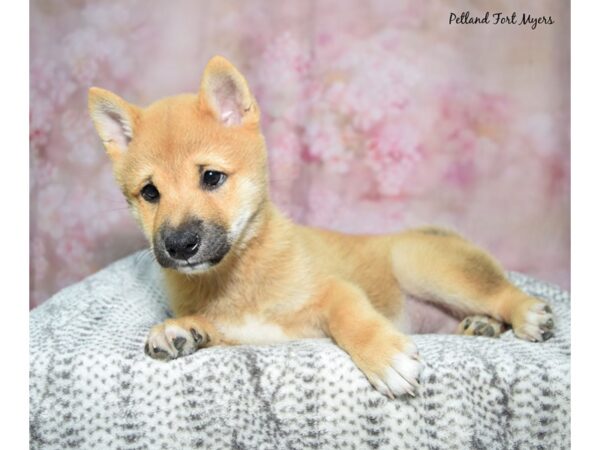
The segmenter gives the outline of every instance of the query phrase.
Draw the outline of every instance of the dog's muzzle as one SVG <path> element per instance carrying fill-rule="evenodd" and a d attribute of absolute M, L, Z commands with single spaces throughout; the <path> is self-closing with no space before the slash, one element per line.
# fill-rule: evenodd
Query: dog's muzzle
<path fill-rule="evenodd" d="M 195 268 L 209 268 L 219 263 L 229 251 L 230 246 L 225 228 L 219 224 L 209 223 L 197 219 L 187 221 L 175 227 L 168 224 L 163 225 L 155 236 L 153 245 L 156 258 L 161 266 L 167 268 L 177 269 L 187 273 L 193 272 Z"/>

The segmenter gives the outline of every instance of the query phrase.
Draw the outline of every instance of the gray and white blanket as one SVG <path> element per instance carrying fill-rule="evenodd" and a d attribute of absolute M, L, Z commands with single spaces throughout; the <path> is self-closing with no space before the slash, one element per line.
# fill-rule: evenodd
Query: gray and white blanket
<path fill-rule="evenodd" d="M 326 339 L 297 341 L 278 345 L 211 348 L 171 362 L 153 361 L 142 351 L 148 329 L 170 314 L 154 261 L 136 254 L 119 261 L 79 283 L 61 291 L 30 314 L 30 443 L 32 449 L 190 449 L 334 449 L 555 449 L 570 448 L 570 295 L 555 287 L 518 274 L 511 274 L 512 279 L 529 293 L 549 300 L 557 317 L 555 337 L 543 343 L 531 343 L 516 339 L 510 330 L 497 339 L 451 335 L 417 335 L 414 339 L 426 364 L 417 396 L 390 400 L 374 390 L 346 353 Z"/>

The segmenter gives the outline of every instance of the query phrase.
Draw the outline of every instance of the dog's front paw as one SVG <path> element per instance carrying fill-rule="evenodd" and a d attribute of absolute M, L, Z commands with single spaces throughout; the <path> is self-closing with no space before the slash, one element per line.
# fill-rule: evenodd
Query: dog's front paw
<path fill-rule="evenodd" d="M 184 317 L 177 319 L 169 319 L 164 322 L 153 327 L 150 331 L 145 344 L 145 353 L 154 359 L 169 360 L 188 355 L 209 344 L 211 338 L 207 332 L 195 321 L 193 317 Z"/>
<path fill-rule="evenodd" d="M 553 336 L 554 320 L 550 306 L 543 301 L 533 300 L 525 305 L 517 314 L 512 323 L 514 333 L 517 337 L 534 342 L 539 342 L 544 341 Z"/>
<path fill-rule="evenodd" d="M 387 358 L 387 362 L 378 369 L 367 374 L 370 381 L 377 390 L 390 398 L 407 394 L 415 396 L 416 390 L 419 386 L 419 378 L 423 365 L 418 354 L 416 346 L 410 341 L 407 341 L 401 345 L 403 351 L 397 351 Z"/>

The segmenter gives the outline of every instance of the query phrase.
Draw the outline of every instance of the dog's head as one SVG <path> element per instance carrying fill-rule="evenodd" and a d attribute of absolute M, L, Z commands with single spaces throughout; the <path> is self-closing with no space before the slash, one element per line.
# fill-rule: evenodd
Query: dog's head
<path fill-rule="evenodd" d="M 218 55 L 209 61 L 203 74 L 199 93 L 165 98 L 144 109 L 130 104 L 115 94 L 99 88 L 91 88 L 89 92 L 89 109 L 96 129 L 112 162 L 117 181 L 161 265 L 185 273 L 204 272 L 220 262 L 230 251 L 244 244 L 252 233 L 255 220 L 266 203 L 268 192 L 266 148 L 259 124 L 259 109 L 246 81 L 231 63 Z"/>

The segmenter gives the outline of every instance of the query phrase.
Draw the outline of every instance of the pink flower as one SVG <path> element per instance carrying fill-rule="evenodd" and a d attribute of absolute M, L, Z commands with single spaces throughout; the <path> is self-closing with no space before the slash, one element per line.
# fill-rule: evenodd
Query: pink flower
<path fill-rule="evenodd" d="M 343 173 L 347 171 L 351 160 L 353 156 L 348 150 L 343 139 L 342 134 L 344 130 L 343 124 L 336 123 L 336 117 L 332 114 L 322 114 L 307 124 L 304 135 L 304 142 L 307 149 L 305 161 L 315 160 L 323 162 L 327 167 L 327 169 L 334 172 Z"/>
<path fill-rule="evenodd" d="M 366 161 L 367 165 L 373 169 L 379 192 L 383 195 L 394 196 L 401 194 L 411 179 L 416 167 L 422 161 L 422 144 L 419 130 L 408 122 L 400 114 L 395 121 L 389 121 L 374 129 L 370 134 L 368 140 L 368 157 Z"/>
<path fill-rule="evenodd" d="M 276 120 L 270 123 L 266 131 L 266 138 L 268 145 L 269 162 L 271 167 L 270 176 L 271 180 L 279 184 L 291 183 L 299 175 L 302 165 L 302 143 L 297 132 L 283 120 Z"/>
<path fill-rule="evenodd" d="M 264 114 L 275 119 L 285 119 L 292 123 L 304 121 L 308 105 L 305 96 L 309 83 L 309 73 L 311 69 L 311 61 L 309 55 L 309 48 L 300 44 L 290 33 L 284 33 L 279 36 L 266 48 L 261 56 L 256 75 L 257 87 L 257 95 L 260 100 Z"/>

